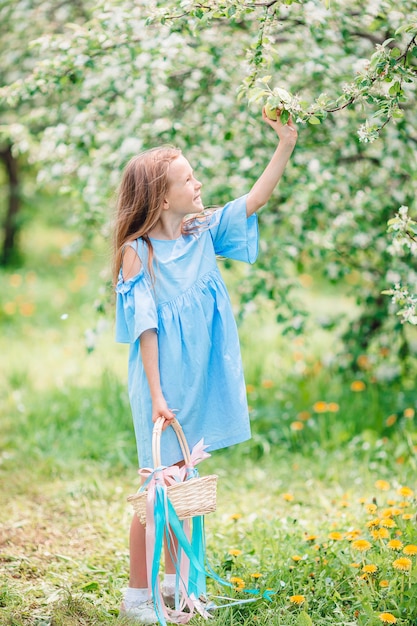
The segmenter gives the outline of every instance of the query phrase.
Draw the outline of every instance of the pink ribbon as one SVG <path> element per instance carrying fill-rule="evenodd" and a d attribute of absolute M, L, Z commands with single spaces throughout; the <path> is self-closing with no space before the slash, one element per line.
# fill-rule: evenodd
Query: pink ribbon
<path fill-rule="evenodd" d="M 178 466 L 174 465 L 169 467 L 161 466 L 155 469 L 151 468 L 142 468 L 138 470 L 139 475 L 144 478 L 144 482 L 151 477 L 151 478 L 148 484 L 150 487 L 150 482 L 155 483 L 169 485 L 173 485 L 183 481 L 183 474 Z"/>
<path fill-rule="evenodd" d="M 162 483 L 168 485 L 173 485 L 180 482 L 184 482 L 187 478 L 189 471 L 194 469 L 197 464 L 211 456 L 205 449 L 210 446 L 204 444 L 204 440 L 202 439 L 195 444 L 190 454 L 190 462 L 180 467 L 176 465 L 168 466 L 161 466 L 155 469 L 149 468 L 142 468 L 138 470 L 139 475 L 144 478 L 145 481 L 152 476 L 151 481 Z"/>

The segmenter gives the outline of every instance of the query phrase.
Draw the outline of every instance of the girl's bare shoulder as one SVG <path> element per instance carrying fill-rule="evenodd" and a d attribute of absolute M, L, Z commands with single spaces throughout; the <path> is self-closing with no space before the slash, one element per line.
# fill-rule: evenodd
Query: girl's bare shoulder
<path fill-rule="evenodd" d="M 140 271 L 142 267 L 142 264 L 136 250 L 132 245 L 135 242 L 127 242 L 124 248 L 122 267 L 123 280 L 127 280 L 137 275 Z"/>

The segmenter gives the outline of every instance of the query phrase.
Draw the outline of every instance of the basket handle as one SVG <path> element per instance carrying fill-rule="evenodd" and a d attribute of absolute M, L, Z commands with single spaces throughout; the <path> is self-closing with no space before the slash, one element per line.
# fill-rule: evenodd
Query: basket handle
<path fill-rule="evenodd" d="M 154 424 L 152 438 L 152 455 L 155 468 L 161 466 L 161 452 L 160 448 L 162 429 L 165 422 L 165 417 L 159 417 Z M 187 442 L 182 428 L 178 421 L 175 418 L 168 423 L 172 426 L 178 439 L 179 444 L 183 454 L 186 465 L 189 465 L 191 461 L 191 456 L 188 444 Z"/>

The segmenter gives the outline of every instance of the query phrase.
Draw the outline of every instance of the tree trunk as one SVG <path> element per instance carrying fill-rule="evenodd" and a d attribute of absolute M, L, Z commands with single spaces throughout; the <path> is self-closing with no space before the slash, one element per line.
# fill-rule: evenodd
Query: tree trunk
<path fill-rule="evenodd" d="M 16 251 L 18 228 L 18 214 L 21 206 L 19 190 L 19 181 L 17 160 L 12 153 L 12 146 L 10 145 L 0 151 L 0 157 L 4 165 L 6 171 L 8 182 L 8 187 L 9 191 L 5 218 L 3 226 L 3 243 L 0 260 L 1 265 L 6 266 L 11 262 Z"/>

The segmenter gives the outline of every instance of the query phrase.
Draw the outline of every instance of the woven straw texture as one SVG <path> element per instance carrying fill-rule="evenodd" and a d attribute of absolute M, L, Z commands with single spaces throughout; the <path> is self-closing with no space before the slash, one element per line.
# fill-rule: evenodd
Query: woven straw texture
<path fill-rule="evenodd" d="M 172 504 L 179 519 L 182 520 L 196 516 L 205 515 L 216 510 L 217 474 L 201 477 L 196 477 L 167 487 L 168 497 Z M 142 524 L 146 526 L 146 512 L 147 490 L 139 491 L 135 495 L 129 496 L 128 500 L 132 505 Z M 159 467 L 161 462 L 160 450 L 162 429 L 164 418 L 160 418 L 155 424 L 153 430 L 152 453 L 155 467 Z M 173 420 L 170 424 L 174 429 L 184 456 L 186 464 L 190 462 L 190 451 L 182 429 L 177 420 Z"/>

